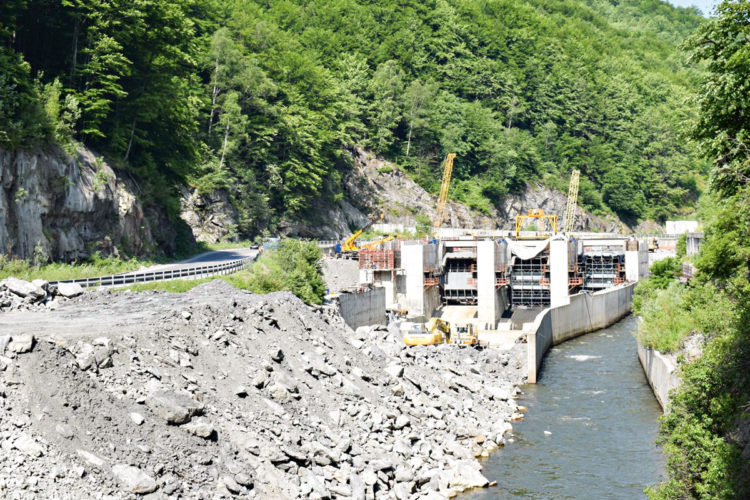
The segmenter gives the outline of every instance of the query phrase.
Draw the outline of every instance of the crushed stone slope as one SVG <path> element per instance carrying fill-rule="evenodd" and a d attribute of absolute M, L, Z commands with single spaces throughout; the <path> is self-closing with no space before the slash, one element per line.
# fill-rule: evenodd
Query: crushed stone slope
<path fill-rule="evenodd" d="M 262 296 L 236 290 L 222 281 L 213 281 L 184 294 L 94 292 L 65 302 L 55 311 L 0 314 L 0 404 L 4 415 L 0 422 L 0 496 L 7 498 L 90 498 L 108 495 L 121 499 L 154 492 L 163 497 L 214 498 L 238 495 L 262 498 L 443 498 L 470 487 L 487 485 L 476 458 L 502 445 L 516 407 L 514 385 L 522 381 L 524 353 L 522 346 L 508 353 L 441 346 L 435 349 L 404 347 L 397 332 L 380 327 L 351 331 L 331 309 L 308 307 L 286 291 Z"/>

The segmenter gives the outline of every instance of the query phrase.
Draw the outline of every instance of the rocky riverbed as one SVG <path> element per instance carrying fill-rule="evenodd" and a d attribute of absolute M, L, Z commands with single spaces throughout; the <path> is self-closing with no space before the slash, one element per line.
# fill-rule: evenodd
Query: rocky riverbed
<path fill-rule="evenodd" d="M 524 345 L 505 352 L 445 346 L 434 348 L 405 348 L 397 330 L 377 326 L 351 331 L 333 309 L 308 307 L 288 292 L 254 296 L 216 280 L 182 294 L 97 291 L 66 300 L 54 310 L 0 312 L 0 498 L 137 498 L 219 498 L 235 496 L 265 498 L 445 498 L 468 488 L 487 486 L 477 458 L 504 444 L 517 408 L 514 398 L 524 373 Z"/>

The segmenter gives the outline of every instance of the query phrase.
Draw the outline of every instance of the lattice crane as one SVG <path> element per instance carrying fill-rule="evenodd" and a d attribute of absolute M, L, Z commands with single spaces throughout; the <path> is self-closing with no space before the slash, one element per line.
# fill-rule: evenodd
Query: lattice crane
<path fill-rule="evenodd" d="M 564 222 L 563 229 L 563 233 L 570 233 L 573 231 L 575 219 L 579 186 L 579 178 L 580 174 L 579 170 L 574 169 L 571 174 L 568 196 Z"/>
<path fill-rule="evenodd" d="M 433 222 L 433 227 L 438 228 L 441 226 L 449 188 L 452 174 L 453 161 L 456 156 L 456 153 L 450 153 L 446 156 L 443 175 L 438 203 L 436 216 Z"/>

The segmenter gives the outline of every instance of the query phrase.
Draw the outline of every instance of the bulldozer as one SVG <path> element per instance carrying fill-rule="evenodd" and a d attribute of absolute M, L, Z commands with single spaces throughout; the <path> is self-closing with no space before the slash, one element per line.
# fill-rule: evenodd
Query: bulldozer
<path fill-rule="evenodd" d="M 462 346 L 467 345 L 474 346 L 478 344 L 478 334 L 476 326 L 471 323 L 454 323 L 451 327 L 451 331 L 449 339 L 449 343 Z"/>

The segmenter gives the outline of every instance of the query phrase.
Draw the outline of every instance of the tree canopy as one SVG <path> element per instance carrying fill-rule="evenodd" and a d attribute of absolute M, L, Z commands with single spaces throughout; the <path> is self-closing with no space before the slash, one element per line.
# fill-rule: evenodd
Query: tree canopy
<path fill-rule="evenodd" d="M 335 200 L 341 193 L 341 178 L 351 166 L 347 148 L 363 146 L 395 162 L 431 191 L 438 190 L 442 160 L 447 152 L 457 152 L 454 196 L 478 208 L 501 203 L 502 197 L 535 180 L 564 190 L 570 169 L 582 170 L 582 202 L 593 211 L 616 213 L 632 223 L 646 217 L 660 220 L 684 210 L 691 211 L 708 167 L 681 133 L 694 108 L 688 99 L 702 71 L 682 58 L 676 44 L 703 22 L 694 9 L 678 9 L 658 0 L 417 0 L 372 2 L 364 0 L 225 0 L 11 0 L 0 6 L 0 145 L 19 148 L 68 136 L 100 150 L 140 177 L 152 199 L 173 201 L 178 184 L 187 182 L 201 189 L 228 188 L 240 213 L 240 233 L 252 235 L 285 217 L 305 218 L 315 204 Z M 43 101 L 44 94 L 60 104 L 50 114 Z"/>

